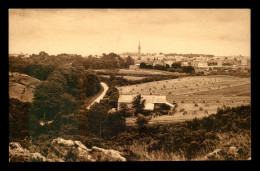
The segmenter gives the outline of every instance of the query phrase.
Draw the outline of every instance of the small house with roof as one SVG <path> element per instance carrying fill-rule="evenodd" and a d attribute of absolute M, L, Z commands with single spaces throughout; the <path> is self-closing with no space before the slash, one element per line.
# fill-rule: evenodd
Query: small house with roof
<path fill-rule="evenodd" d="M 157 110 L 161 109 L 162 105 L 170 107 L 169 108 L 169 110 L 173 110 L 175 106 L 175 105 L 168 102 L 167 102 L 165 94 L 164 96 L 150 95 L 141 95 L 142 99 L 146 99 L 145 104 L 144 110 Z M 137 95 L 120 95 L 118 101 L 118 111 L 120 108 L 121 104 L 126 104 L 127 107 L 130 108 L 132 107 L 132 102 Z"/>

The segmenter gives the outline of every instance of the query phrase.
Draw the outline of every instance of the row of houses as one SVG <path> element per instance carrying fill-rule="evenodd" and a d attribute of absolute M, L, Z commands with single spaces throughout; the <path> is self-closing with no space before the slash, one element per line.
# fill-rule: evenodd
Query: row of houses
<path fill-rule="evenodd" d="M 250 65 L 250 59 L 243 57 L 238 56 L 237 58 L 235 57 L 231 58 L 225 57 L 195 57 L 191 58 L 180 56 L 167 56 L 167 57 L 161 54 L 158 55 L 152 56 L 143 56 L 135 58 L 135 66 L 131 66 L 133 70 L 134 69 L 138 68 L 139 64 L 143 62 L 149 65 L 155 66 L 156 65 L 161 65 L 165 66 L 169 65 L 170 66 L 174 63 L 179 62 L 177 63 L 181 63 L 182 66 L 193 66 L 194 68 L 207 69 L 212 68 L 210 69 L 219 68 L 228 68 L 245 67 L 249 67 Z"/>

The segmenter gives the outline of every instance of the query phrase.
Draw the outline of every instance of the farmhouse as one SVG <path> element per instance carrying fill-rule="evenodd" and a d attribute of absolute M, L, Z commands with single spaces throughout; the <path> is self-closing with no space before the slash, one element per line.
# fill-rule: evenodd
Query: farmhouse
<path fill-rule="evenodd" d="M 146 100 L 145 107 L 144 109 L 147 110 L 151 110 L 160 109 L 161 105 L 163 104 L 169 106 L 171 110 L 176 106 L 166 101 L 166 96 L 162 96 L 148 95 L 141 95 L 142 98 Z M 120 95 L 118 101 L 118 109 L 120 109 L 120 105 L 122 104 L 126 104 L 128 108 L 130 108 L 132 107 L 132 103 L 133 99 L 138 95 Z"/>

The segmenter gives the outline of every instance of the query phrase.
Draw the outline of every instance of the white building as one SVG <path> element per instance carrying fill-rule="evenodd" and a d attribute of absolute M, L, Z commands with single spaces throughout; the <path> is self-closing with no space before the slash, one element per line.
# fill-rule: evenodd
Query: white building
<path fill-rule="evenodd" d="M 165 55 L 156 55 L 154 56 L 155 60 L 164 60 L 166 58 Z"/>
<path fill-rule="evenodd" d="M 144 99 L 146 100 L 145 105 L 145 110 L 154 110 L 154 109 L 159 107 L 160 104 L 165 104 L 169 106 L 171 107 L 169 108 L 173 108 L 176 106 L 172 104 L 168 102 L 167 103 L 166 96 L 162 96 L 148 95 L 141 95 L 142 99 Z M 120 95 L 118 101 L 118 111 L 120 108 L 121 104 L 126 104 L 128 108 L 131 108 L 132 106 L 132 102 L 137 95 Z"/>
<path fill-rule="evenodd" d="M 208 68 L 208 63 L 206 62 L 199 62 L 198 64 L 198 68 Z"/>

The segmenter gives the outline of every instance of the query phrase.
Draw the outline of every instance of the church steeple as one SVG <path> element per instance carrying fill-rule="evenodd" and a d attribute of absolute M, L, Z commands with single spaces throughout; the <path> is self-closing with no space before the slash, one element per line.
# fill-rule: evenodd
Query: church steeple
<path fill-rule="evenodd" d="M 139 58 L 141 55 L 141 49 L 140 42 L 139 40 L 138 53 Z"/>

